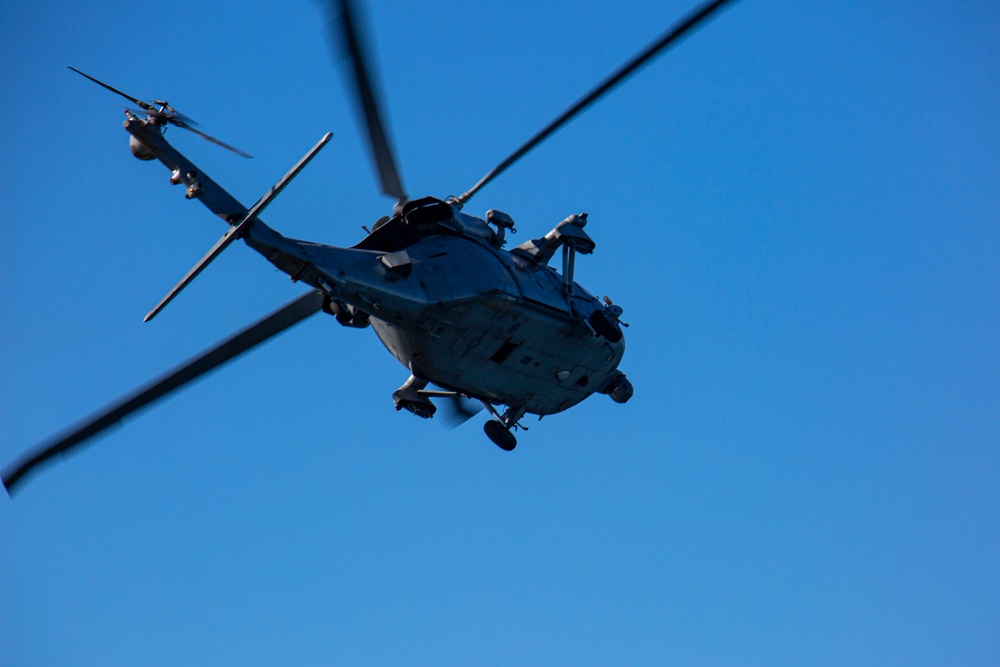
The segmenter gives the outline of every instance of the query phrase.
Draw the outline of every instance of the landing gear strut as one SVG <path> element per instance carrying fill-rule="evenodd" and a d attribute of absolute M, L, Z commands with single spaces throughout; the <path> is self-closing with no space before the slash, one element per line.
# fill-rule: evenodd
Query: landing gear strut
<path fill-rule="evenodd" d="M 517 439 L 511 431 L 515 428 L 525 428 L 519 426 L 517 422 L 527 411 L 523 408 L 508 408 L 504 414 L 500 415 L 492 405 L 484 401 L 484 405 L 495 418 L 488 421 L 484 424 L 484 431 L 493 443 L 505 451 L 511 451 L 517 446 Z"/>

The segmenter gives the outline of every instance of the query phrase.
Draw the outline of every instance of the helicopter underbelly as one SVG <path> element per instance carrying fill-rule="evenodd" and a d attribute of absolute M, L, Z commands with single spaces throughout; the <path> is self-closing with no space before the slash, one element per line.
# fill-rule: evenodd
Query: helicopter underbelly
<path fill-rule="evenodd" d="M 574 307 L 581 312 L 571 313 L 559 275 L 547 268 L 532 272 L 519 268 L 509 254 L 460 237 L 430 237 L 395 254 L 325 247 L 314 251 L 300 246 L 297 255 L 315 254 L 309 258 L 336 287 L 340 299 L 369 314 L 372 327 L 390 352 L 415 375 L 434 384 L 498 404 L 521 407 L 534 414 L 552 414 L 571 407 L 607 384 L 624 354 L 624 339 L 613 342 L 596 334 L 584 321 L 600 304 L 579 285 L 574 285 Z"/>
<path fill-rule="evenodd" d="M 400 327 L 372 317 L 372 324 L 378 336 L 394 356 L 416 374 L 439 386 L 501 404 L 525 407 L 528 412 L 541 415 L 559 412 L 580 402 L 601 386 L 623 357 L 624 344 L 612 343 L 596 335 L 580 321 L 504 294 L 495 294 L 487 299 L 464 300 L 430 307 L 418 327 Z"/>

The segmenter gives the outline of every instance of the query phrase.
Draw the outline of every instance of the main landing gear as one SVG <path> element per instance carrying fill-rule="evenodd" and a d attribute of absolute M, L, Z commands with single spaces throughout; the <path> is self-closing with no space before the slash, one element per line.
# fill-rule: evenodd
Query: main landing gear
<path fill-rule="evenodd" d="M 484 431 L 493 443 L 505 451 L 511 451 L 517 446 L 517 439 L 511 431 L 516 428 L 527 428 L 519 425 L 518 421 L 527 411 L 523 408 L 510 407 L 501 416 L 492 405 L 483 400 L 484 405 L 494 418 L 484 423 Z"/>
<path fill-rule="evenodd" d="M 422 418 L 434 417 L 436 406 L 431 402 L 430 397 L 447 398 L 458 401 L 465 396 L 457 392 L 445 390 L 441 391 L 426 389 L 428 381 L 412 374 L 405 383 L 392 395 L 397 411 L 406 410 Z M 519 428 L 529 430 L 517 422 L 527 413 L 525 407 L 510 407 L 502 414 L 488 401 L 479 399 L 494 418 L 484 423 L 484 431 L 491 441 L 505 451 L 512 451 L 517 446 L 517 441 L 512 431 Z M 466 412 L 463 421 L 476 413 Z"/>

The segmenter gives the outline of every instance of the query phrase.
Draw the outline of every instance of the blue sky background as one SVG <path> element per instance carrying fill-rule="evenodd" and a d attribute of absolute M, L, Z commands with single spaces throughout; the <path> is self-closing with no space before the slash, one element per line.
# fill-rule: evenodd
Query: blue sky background
<path fill-rule="evenodd" d="M 578 262 L 578 280 L 625 307 L 628 347 L 623 365 L 638 393 L 625 407 L 600 396 L 532 426 L 512 455 L 486 441 L 478 418 L 453 431 L 393 410 L 390 394 L 408 375 L 369 331 L 343 330 L 329 318 L 314 318 L 38 476 L 0 509 L 0 653 L 9 665 L 624 664 L 733 665 L 995 665 L 1000 659 L 1000 226 L 1000 59 L 996 58 L 1000 5 L 982 0 L 963 3 L 746 0 L 661 58 L 478 194 L 466 210 L 503 209 L 517 220 L 517 242 L 543 233 L 569 213 L 587 211 L 598 251 Z M 307 1 L 152 5 L 9 1 L 0 24 L 0 247 L 0 457 L 5 465 L 22 451 L 302 292 L 246 247 L 233 247 L 151 324 L 141 318 L 225 230 L 222 224 L 168 183 L 166 169 L 130 157 L 118 98 L 65 69 L 71 64 L 141 98 L 165 97 L 213 134 L 257 156 L 245 161 L 181 131 L 169 132 L 174 144 L 245 202 L 252 202 L 329 129 L 335 139 L 266 213 L 267 222 L 290 236 L 349 246 L 393 203 L 381 197 L 316 5 Z M 367 13 L 377 44 L 389 117 L 409 193 L 442 196 L 459 193 L 688 9 L 688 2 L 512 2 L 494 6 L 440 0 L 433 3 L 373 2 Z"/>

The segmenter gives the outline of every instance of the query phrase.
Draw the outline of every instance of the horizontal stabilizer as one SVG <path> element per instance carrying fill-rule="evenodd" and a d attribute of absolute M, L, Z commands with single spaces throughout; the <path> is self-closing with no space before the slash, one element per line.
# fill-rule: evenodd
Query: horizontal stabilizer
<path fill-rule="evenodd" d="M 143 321 L 147 322 L 157 315 L 168 304 L 235 240 L 242 237 L 246 230 L 252 222 L 276 197 L 288 184 L 330 140 L 332 133 L 328 132 L 316 145 L 249 210 L 240 222 L 230 228 L 226 233 L 181 280 L 145 317 Z"/>

